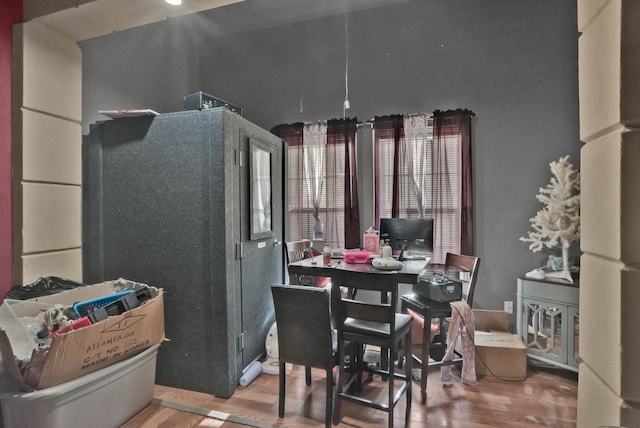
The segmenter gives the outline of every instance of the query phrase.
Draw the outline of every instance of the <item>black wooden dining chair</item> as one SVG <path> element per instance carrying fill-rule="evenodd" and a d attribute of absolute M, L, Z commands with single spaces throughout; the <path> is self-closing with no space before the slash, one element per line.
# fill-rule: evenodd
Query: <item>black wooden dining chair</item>
<path fill-rule="evenodd" d="M 333 369 L 337 362 L 337 349 L 336 334 L 332 326 L 330 314 L 330 296 L 327 289 L 304 286 L 288 285 L 273 285 L 271 289 L 274 303 L 278 340 L 279 370 L 279 417 L 284 419 L 285 403 L 285 389 L 286 383 L 285 364 L 290 363 L 305 366 L 306 371 L 310 367 L 326 370 L 326 398 L 325 423 L 326 427 L 330 427 L 332 419 L 333 405 Z M 310 374 L 307 378 L 307 385 L 311 384 Z"/>
<path fill-rule="evenodd" d="M 285 242 L 285 253 L 287 266 L 291 263 L 296 262 L 315 255 L 312 241 L 308 239 L 304 239 L 297 241 Z M 301 275 L 293 273 L 289 273 L 289 279 L 288 283 L 292 285 L 299 285 L 319 287 L 329 286 L 331 282 L 329 277 L 325 277 Z M 311 367 L 305 367 L 305 377 L 307 385 L 309 385 L 311 381 Z"/>
<path fill-rule="evenodd" d="M 405 355 L 410 355 L 411 343 L 411 319 L 409 315 L 396 313 L 398 298 L 398 280 L 396 272 L 364 271 L 346 271 L 337 272 L 332 281 L 350 289 L 369 290 L 381 293 L 382 298 L 380 303 L 371 303 L 343 297 L 334 292 L 331 297 L 339 299 L 337 319 L 338 344 L 341 362 L 345 357 L 346 343 L 356 344 L 355 370 L 351 372 L 339 370 L 336 391 L 336 400 L 333 421 L 337 425 L 341 420 L 341 401 L 345 400 L 387 412 L 388 416 L 388 426 L 393 427 L 394 407 L 404 395 L 406 402 L 406 418 L 410 417 L 411 397 L 411 358 L 407 359 L 405 373 L 396 372 L 394 363 L 396 351 L 402 342 L 405 347 Z M 367 397 L 366 390 L 362 383 L 362 375 L 363 371 L 381 375 L 388 382 L 388 393 L 385 401 Z M 363 353 L 366 345 L 371 345 L 380 349 L 383 365 L 371 367 L 364 362 Z M 396 388 L 397 379 L 403 382 Z"/>
<path fill-rule="evenodd" d="M 286 242 L 285 245 L 286 250 L 285 253 L 287 266 L 291 263 L 299 261 L 321 253 L 315 249 L 314 249 L 312 240 L 304 239 L 303 240 Z M 322 287 L 330 285 L 330 278 L 326 277 L 299 275 L 294 273 L 289 273 L 289 284 Z"/>
<path fill-rule="evenodd" d="M 415 294 L 411 294 L 400 297 L 402 312 L 412 312 L 416 318 L 420 317 L 420 323 L 424 325 L 421 343 L 413 345 L 421 350 L 414 349 L 407 360 L 414 359 L 421 366 L 420 381 L 421 401 L 426 403 L 427 367 L 442 365 L 441 359 L 447 347 L 445 328 L 445 319 L 451 316 L 451 307 L 449 303 L 437 302 Z M 463 287 L 462 294 L 467 303 L 472 307 L 480 262 L 480 258 L 473 256 L 461 255 L 447 252 L 444 265 L 440 268 L 436 267 L 435 270 L 450 278 L 461 280 Z M 438 319 L 439 329 L 432 344 L 431 321 Z M 434 351 L 437 352 L 434 362 L 429 362 L 429 357 L 434 355 Z M 456 363 L 462 362 L 462 358 L 456 358 L 451 362 Z"/>
<path fill-rule="evenodd" d="M 285 250 L 286 261 L 287 265 L 293 262 L 299 261 L 307 257 L 307 252 L 312 248 L 313 242 L 307 239 L 297 241 L 285 242 Z M 289 284 L 301 285 L 300 280 L 298 274 L 289 274 Z"/>

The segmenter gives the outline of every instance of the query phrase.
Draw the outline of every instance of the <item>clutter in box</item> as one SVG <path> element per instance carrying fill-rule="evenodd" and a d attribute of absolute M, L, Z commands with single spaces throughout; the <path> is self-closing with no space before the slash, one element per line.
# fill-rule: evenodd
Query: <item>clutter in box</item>
<path fill-rule="evenodd" d="M 122 279 L 76 288 L 56 294 L 21 301 L 6 299 L 0 307 L 0 349 L 5 372 L 25 391 L 50 387 L 74 379 L 135 355 L 164 340 L 164 315 L 163 290 L 144 284 Z"/>

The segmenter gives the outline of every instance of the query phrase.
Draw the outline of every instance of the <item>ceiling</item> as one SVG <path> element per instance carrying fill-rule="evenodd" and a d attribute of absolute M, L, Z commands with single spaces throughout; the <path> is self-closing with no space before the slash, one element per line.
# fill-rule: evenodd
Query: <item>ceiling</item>
<path fill-rule="evenodd" d="M 184 0 L 181 6 L 168 5 L 164 0 L 25 0 L 25 21 L 34 20 L 75 41 L 81 41 L 123 30 L 164 20 L 170 18 L 213 9 L 236 3 L 241 3 L 244 25 L 267 26 L 312 19 L 363 9 L 403 2 L 408 0 Z"/>
<path fill-rule="evenodd" d="M 76 41 L 80 41 L 114 32 L 163 20 L 170 17 L 175 17 L 224 6 L 245 0 L 184 0 L 181 6 L 172 6 L 161 0 L 74 0 L 70 6 L 69 1 L 52 0 L 48 1 L 36 0 L 27 0 L 25 4 L 25 19 L 37 21 L 58 32 Z"/>

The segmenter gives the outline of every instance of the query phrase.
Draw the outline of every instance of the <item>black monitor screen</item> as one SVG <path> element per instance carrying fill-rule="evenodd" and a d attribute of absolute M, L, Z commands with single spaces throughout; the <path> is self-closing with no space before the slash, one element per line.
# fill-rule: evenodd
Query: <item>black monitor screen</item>
<path fill-rule="evenodd" d="M 419 255 L 431 255 L 433 252 L 433 219 L 380 218 L 380 237 L 381 241 L 388 240 L 394 254 L 400 253 L 400 258 L 407 254 L 412 256 Z"/>

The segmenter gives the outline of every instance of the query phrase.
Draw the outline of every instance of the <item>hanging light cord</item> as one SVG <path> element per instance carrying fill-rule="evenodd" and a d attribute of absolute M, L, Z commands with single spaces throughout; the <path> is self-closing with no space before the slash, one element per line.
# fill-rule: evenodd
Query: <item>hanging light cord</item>
<path fill-rule="evenodd" d="M 348 77 L 349 55 L 349 48 L 348 25 L 348 0 L 345 0 L 345 99 L 343 105 L 343 118 L 346 118 L 346 110 L 350 108 L 350 104 L 348 96 L 349 89 L 348 88 Z"/>

